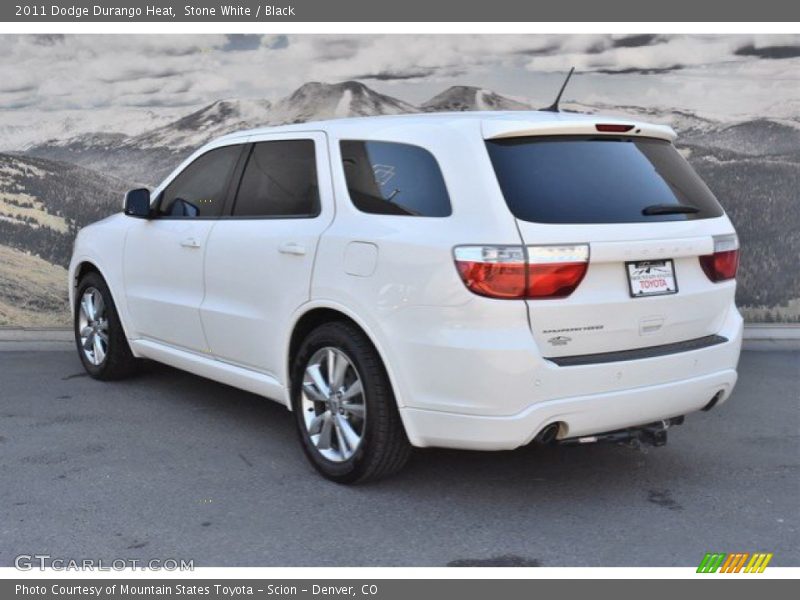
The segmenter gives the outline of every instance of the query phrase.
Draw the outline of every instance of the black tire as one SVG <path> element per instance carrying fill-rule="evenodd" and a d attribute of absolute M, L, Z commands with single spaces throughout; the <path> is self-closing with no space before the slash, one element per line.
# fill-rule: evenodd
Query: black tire
<path fill-rule="evenodd" d="M 347 322 L 330 322 L 317 327 L 303 341 L 292 365 L 292 405 L 298 432 L 304 452 L 315 469 L 325 477 L 337 483 L 355 483 L 382 478 L 397 472 L 404 466 L 410 457 L 412 450 L 400 418 L 391 384 L 382 362 L 371 342 L 359 328 Z M 344 353 L 358 372 L 363 390 L 363 401 L 366 406 L 366 417 L 361 441 L 353 455 L 343 462 L 334 462 L 323 456 L 312 441 L 304 419 L 301 394 L 306 367 L 314 355 L 323 348 L 334 348 Z"/>
<path fill-rule="evenodd" d="M 90 272 L 80 279 L 76 291 L 74 313 L 74 332 L 78 354 L 85 369 L 90 376 L 99 380 L 116 380 L 126 378 L 136 373 L 140 362 L 133 356 L 121 323 L 111 294 L 106 283 L 101 275 L 96 272 Z M 107 351 L 99 364 L 93 364 L 84 350 L 81 338 L 80 324 L 81 302 L 84 295 L 90 289 L 97 290 L 102 297 L 105 309 L 105 315 L 107 340 Z"/>

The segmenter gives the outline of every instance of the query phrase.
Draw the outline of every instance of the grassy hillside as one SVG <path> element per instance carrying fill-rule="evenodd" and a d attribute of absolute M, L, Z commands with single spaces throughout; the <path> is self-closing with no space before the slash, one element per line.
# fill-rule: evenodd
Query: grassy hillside
<path fill-rule="evenodd" d="M 31 157 L 0 154 L 0 243 L 38 256 L 50 262 L 64 267 L 68 265 L 75 234 L 80 227 L 105 217 L 121 209 L 122 197 L 128 185 L 117 179 L 75 165 Z"/>
<path fill-rule="evenodd" d="M 40 258 L 0 244 L 0 326 L 67 326 L 69 322 L 67 286 L 67 271 L 63 267 L 52 264 Z"/>
<path fill-rule="evenodd" d="M 689 160 L 718 197 L 736 227 L 742 249 L 737 291 L 737 304 L 746 307 L 768 307 L 783 320 L 799 321 L 800 313 L 792 301 L 800 298 L 800 269 L 797 264 L 800 252 L 800 162 L 791 157 L 755 158 L 717 150 L 713 154 L 696 149 Z M 769 320 L 762 311 L 745 311 L 748 317 Z"/>

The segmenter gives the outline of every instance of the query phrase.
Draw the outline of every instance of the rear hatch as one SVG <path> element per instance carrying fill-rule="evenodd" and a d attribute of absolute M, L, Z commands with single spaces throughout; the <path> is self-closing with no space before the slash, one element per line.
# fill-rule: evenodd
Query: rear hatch
<path fill-rule="evenodd" d="M 603 126 L 591 124 L 594 131 L 565 135 L 505 135 L 485 141 L 503 196 L 515 218 L 529 257 L 529 278 L 541 277 L 537 293 L 531 279 L 527 302 L 532 333 L 543 356 L 552 358 L 617 352 L 697 340 L 718 333 L 734 298 L 738 244 L 730 223 L 716 199 L 668 139 L 625 133 L 599 129 Z"/>

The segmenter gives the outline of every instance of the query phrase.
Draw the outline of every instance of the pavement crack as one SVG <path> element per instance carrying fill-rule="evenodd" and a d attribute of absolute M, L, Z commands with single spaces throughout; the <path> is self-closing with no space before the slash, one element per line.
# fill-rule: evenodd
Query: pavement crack
<path fill-rule="evenodd" d="M 70 380 L 75 378 L 84 377 L 88 377 L 88 373 L 84 372 L 78 372 L 80 373 L 76 373 L 65 376 L 61 378 L 63 382 L 64 381 Z"/>
<path fill-rule="evenodd" d="M 649 490 L 648 495 L 648 501 L 669 510 L 678 511 L 683 510 L 683 506 L 673 499 L 669 490 Z"/>
<path fill-rule="evenodd" d="M 472 558 L 454 560 L 446 564 L 449 567 L 537 567 L 541 566 L 540 560 L 520 556 L 512 554 L 507 554 L 494 557 L 480 559 Z"/>

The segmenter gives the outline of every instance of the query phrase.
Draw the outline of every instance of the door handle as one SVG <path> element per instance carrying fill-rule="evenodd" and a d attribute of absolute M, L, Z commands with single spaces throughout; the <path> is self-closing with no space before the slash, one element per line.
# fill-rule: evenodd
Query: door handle
<path fill-rule="evenodd" d="M 180 244 L 182 247 L 191 248 L 198 248 L 201 246 L 200 245 L 194 238 L 191 237 L 181 240 Z"/>
<path fill-rule="evenodd" d="M 306 248 L 302 245 L 292 242 L 281 244 L 278 248 L 279 253 L 288 254 L 301 256 L 306 254 Z"/>

